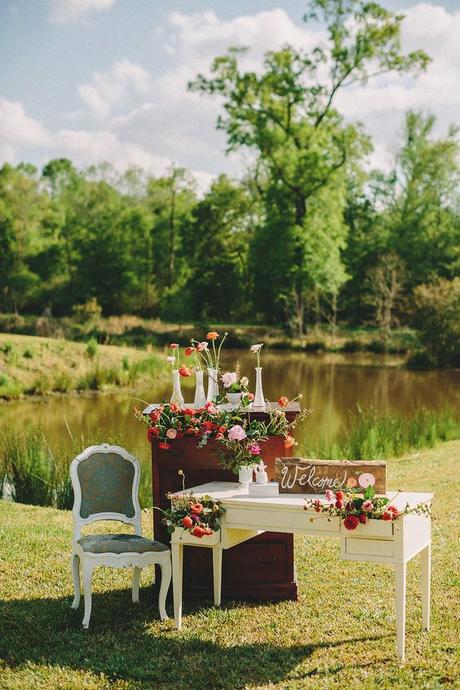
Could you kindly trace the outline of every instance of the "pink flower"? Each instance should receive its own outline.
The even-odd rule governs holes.
[[[370,512],[373,510],[374,506],[372,502],[373,501],[367,500],[363,502],[362,506],[362,510],[366,512]]]
[[[173,428],[169,428],[166,432],[166,437],[170,439],[175,439],[177,435],[177,430]]]
[[[228,432],[228,436],[229,440],[234,441],[241,441],[245,439],[246,437],[246,433],[242,426],[240,425],[235,425],[230,428]]]
[[[260,447],[257,443],[253,443],[249,448],[250,453],[253,455],[259,455],[261,451]]]
[[[232,384],[237,383],[237,376],[236,372],[225,372],[221,377],[222,382],[225,388],[229,388]]]
[[[333,501],[335,498],[334,492],[329,489],[328,488],[325,492],[325,498],[329,501]]]
[[[204,342],[201,342],[196,345],[196,349],[201,352],[201,351],[209,349],[208,348],[208,344],[206,341],[202,341]]]
[[[370,473],[363,473],[358,477],[358,481],[359,485],[363,488],[367,488],[369,486],[374,486],[376,480],[375,479],[374,475]]]

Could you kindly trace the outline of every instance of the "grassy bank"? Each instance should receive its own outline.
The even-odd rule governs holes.
[[[163,357],[157,354],[123,346],[119,347],[99,344],[95,339],[89,339],[86,344],[72,342],[62,339],[46,337],[5,334],[0,334],[0,398],[7,399],[19,398],[24,395],[42,395],[55,392],[60,393],[75,391],[101,390],[123,386],[139,385],[144,381],[167,375]]]
[[[90,631],[81,629],[82,610],[71,612],[72,587],[69,566],[71,515],[66,511],[0,502],[0,631],[0,689],[5,690],[109,690],[187,690],[257,688],[292,690],[422,690],[438,690],[457,687],[460,668],[458,649],[458,622],[460,614],[460,582],[457,572],[460,538],[460,515],[457,497],[459,441],[389,462],[389,487],[434,492],[432,633],[421,633],[420,568],[417,559],[408,566],[407,661],[403,666],[394,656],[395,628],[393,569],[389,566],[340,561],[336,540],[296,537],[296,562],[300,594],[299,601],[262,605],[225,602],[219,611],[207,603],[184,603],[184,627],[179,633],[170,622],[160,623],[149,587],[151,572],[143,571],[140,606],[132,605],[130,598],[130,572],[123,570],[97,569],[93,581],[93,611]],[[151,534],[151,512],[143,513],[145,532]]]
[[[65,338],[74,341],[86,341],[91,338],[103,343],[138,347],[153,346],[162,346],[171,342],[188,343],[191,337],[202,337],[207,331],[216,329],[221,332],[230,331],[227,343],[228,347],[245,348],[256,342],[263,341],[267,347],[310,352],[372,352],[380,354],[386,351],[377,329],[364,327],[360,328],[339,327],[334,338],[327,326],[309,329],[309,334],[302,338],[297,338],[286,334],[282,329],[271,326],[240,324],[183,324],[165,323],[158,319],[143,319],[137,316],[89,317],[83,321],[73,318],[49,318],[33,316],[20,316],[12,314],[0,314],[0,332]],[[387,352],[404,354],[419,347],[418,339],[414,331],[407,329],[394,330],[389,342]]]

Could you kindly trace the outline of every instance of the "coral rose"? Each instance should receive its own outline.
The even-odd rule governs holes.
[[[191,511],[196,515],[200,515],[203,511],[203,505],[200,503],[196,503],[191,505]]]
[[[213,331],[209,332],[208,332],[206,337],[208,341],[209,340],[214,340],[218,338],[219,336],[219,334],[217,332]]]
[[[190,516],[185,516],[182,520],[183,527],[187,529],[193,526],[193,521]]]
[[[357,486],[358,482],[357,481],[354,477],[349,477],[347,481],[347,485],[349,488],[353,488]]]
[[[281,396],[278,401],[278,405],[283,408],[287,406],[289,403],[289,399],[285,396]]]
[[[177,403],[173,402],[171,403],[170,404],[170,411],[174,413],[176,413],[180,412],[180,407]]]
[[[179,371],[179,375],[183,377],[187,377],[191,376],[191,369],[186,366],[181,366],[178,371]]]
[[[343,523],[345,528],[349,530],[353,530],[356,529],[359,524],[359,520],[356,516],[352,515],[348,515],[344,520]]]
[[[200,538],[204,536],[206,532],[203,528],[198,525],[196,525],[193,530],[192,534],[197,537]]]
[[[336,500],[343,501],[344,497],[344,492],[343,492],[340,490],[335,493]]]

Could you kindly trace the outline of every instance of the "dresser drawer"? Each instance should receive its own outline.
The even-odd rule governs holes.
[[[224,551],[223,558],[224,567],[223,572],[224,588],[226,584],[231,585],[242,583],[264,582],[279,583],[286,579],[286,543],[249,543],[242,544],[235,550]]]
[[[344,537],[342,545],[342,556],[349,560],[353,560],[355,556],[357,560],[361,560],[365,557],[381,558],[384,560],[394,558],[394,540],[357,538]]]

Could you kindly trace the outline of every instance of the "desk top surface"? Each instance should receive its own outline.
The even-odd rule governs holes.
[[[287,413],[299,413],[301,409],[298,401],[291,403],[283,408],[280,408],[278,402],[267,402],[264,407],[254,407],[252,403],[246,408],[240,410],[240,412],[245,413],[268,414],[271,410],[282,409]],[[141,412],[144,414],[148,414],[162,405],[162,403],[151,403]],[[230,411],[235,410],[238,406],[228,403],[217,405],[219,410],[226,411]],[[200,409],[192,403],[184,403],[181,408],[196,409]]]
[[[204,484],[187,489],[185,493],[192,493],[196,496],[208,495],[220,501],[226,506],[266,507],[272,509],[288,509],[304,508],[305,500],[318,499],[324,500],[324,494],[282,494],[272,497],[257,497],[249,494],[247,487],[236,482],[220,482],[216,481]],[[385,494],[399,510],[403,510],[406,506],[413,507],[422,503],[429,503],[434,495],[430,493],[420,493],[389,491]],[[183,492],[176,492],[177,496]]]

